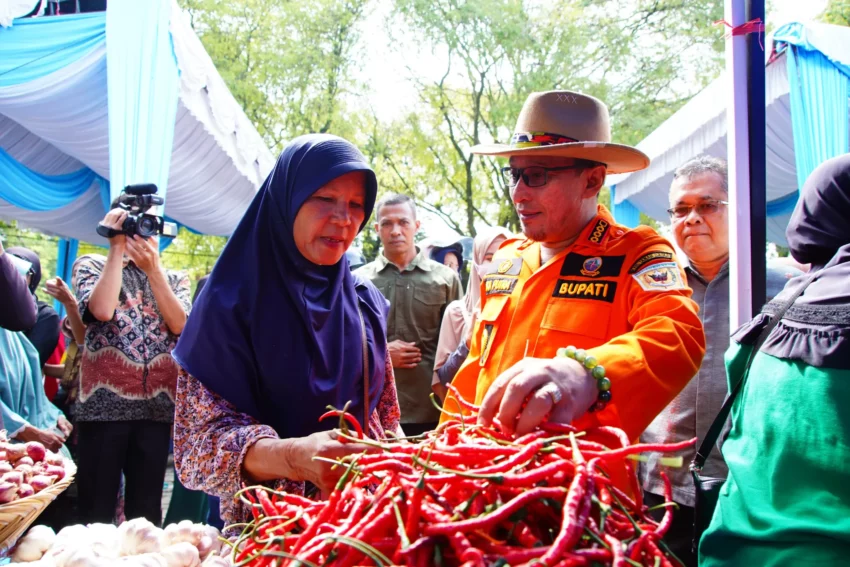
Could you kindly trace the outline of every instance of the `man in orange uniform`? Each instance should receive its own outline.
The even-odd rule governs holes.
[[[503,168],[526,238],[507,240],[500,248],[482,282],[480,315],[472,339],[470,355],[452,382],[463,396],[482,405],[478,421],[488,426],[496,417],[505,430],[521,435],[547,419],[584,428],[599,424],[619,426],[634,440],[697,372],[704,353],[705,341],[697,307],[670,244],[648,227],[628,228],[617,224],[607,209],[596,202],[607,172],[619,173],[644,169],[650,161],[641,151],[611,142],[607,108],[599,100],[577,93],[563,91],[532,94],[522,109],[511,145],[475,146],[472,153],[510,157],[510,167]],[[558,355],[558,349],[569,346],[584,349],[603,366],[608,383],[575,359]],[[451,411],[454,402],[447,400],[444,406]]]

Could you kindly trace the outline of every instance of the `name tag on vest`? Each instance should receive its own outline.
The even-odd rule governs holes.
[[[559,279],[553,293],[553,297],[579,299],[598,300],[613,303],[617,288],[617,281],[601,280],[591,282],[571,280]]]
[[[487,296],[494,295],[510,295],[516,285],[518,278],[516,277],[508,277],[486,276],[484,280],[485,293]]]

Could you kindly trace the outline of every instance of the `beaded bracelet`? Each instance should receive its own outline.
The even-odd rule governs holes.
[[[584,349],[579,349],[571,345],[565,348],[559,348],[557,352],[558,356],[574,359],[590,371],[591,376],[596,380],[598,394],[596,402],[589,408],[588,412],[600,411],[605,408],[612,397],[611,390],[611,382],[605,375],[605,368],[599,364],[596,358],[592,355],[588,355]]]

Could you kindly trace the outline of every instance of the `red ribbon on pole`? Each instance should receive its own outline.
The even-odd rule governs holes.
[[[718,20],[714,22],[714,25],[722,24],[730,29],[724,37],[727,39],[734,36],[739,36],[748,35],[752,33],[758,33],[760,47],[764,50],[762,36],[765,30],[765,26],[759,17],[738,26],[733,26],[725,20]]]

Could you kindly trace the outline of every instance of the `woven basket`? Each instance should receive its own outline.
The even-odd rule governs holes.
[[[64,466],[66,472],[64,478],[51,486],[31,496],[6,504],[0,505],[0,557],[4,556],[15,544],[20,536],[29,528],[48,505],[72,483],[76,472],[76,467],[72,461],[65,459]]]

